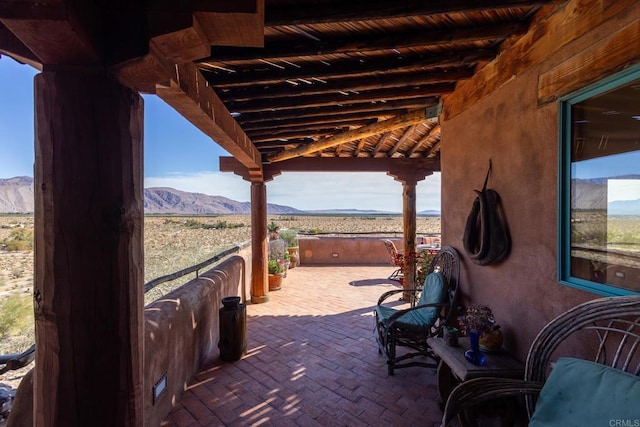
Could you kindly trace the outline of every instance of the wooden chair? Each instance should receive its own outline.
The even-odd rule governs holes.
[[[477,378],[463,383],[454,389],[447,400],[442,423],[444,427],[457,417],[463,426],[477,425],[479,414],[475,409],[487,407],[486,401],[524,395],[526,403],[526,415],[532,425],[609,425],[609,420],[640,419],[640,411],[637,404],[640,399],[640,302],[640,295],[597,299],[579,305],[559,316],[544,327],[534,340],[528,353],[524,379]],[[591,349],[576,359],[576,346]],[[586,421],[579,418],[586,417]]]
[[[404,255],[398,251],[395,245],[391,240],[387,239],[383,239],[383,242],[389,254],[392,265],[396,266],[397,268],[389,277],[390,280],[397,280],[401,277],[403,273],[404,261]]]
[[[437,358],[426,342],[427,338],[439,335],[443,326],[453,322],[458,292],[459,274],[459,257],[455,249],[451,247],[443,247],[433,259],[424,286],[418,288],[400,289],[389,291],[380,296],[374,312],[379,352],[385,356],[387,362],[389,375],[393,375],[395,369],[403,368],[412,366],[437,367]],[[414,298],[418,301],[414,307],[398,310],[389,306],[387,300],[392,296],[404,292],[413,293]],[[404,347],[408,351],[400,355],[397,355],[397,347]],[[428,360],[417,360],[416,357],[422,357]]]

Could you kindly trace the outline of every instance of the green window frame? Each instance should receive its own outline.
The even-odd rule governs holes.
[[[560,283],[600,295],[608,296],[640,294],[640,201],[640,64],[559,99],[559,152],[558,279]]]

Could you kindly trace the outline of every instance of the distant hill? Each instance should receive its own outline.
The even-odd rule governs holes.
[[[397,212],[383,211],[367,209],[368,210],[358,209],[325,209],[323,210],[309,210],[304,212],[308,214],[331,215],[372,215],[393,214],[400,214]]]
[[[574,179],[571,183],[571,205],[576,209],[581,210],[602,210],[607,209],[608,215],[640,215],[640,199],[617,201],[611,203],[607,203],[608,179],[599,178],[593,179]],[[626,175],[614,177],[609,179],[640,180],[640,175]]]
[[[34,211],[34,201],[33,178],[24,176],[5,179],[0,179],[0,213],[25,213]]]
[[[158,214],[249,214],[251,211],[249,202],[240,202],[220,196],[213,196],[197,193],[191,193],[169,188],[149,188],[144,190],[144,205],[145,213]],[[7,179],[0,179],[0,213],[30,213],[34,211],[34,201],[33,178],[29,177],[16,177]],[[292,207],[273,204],[267,204],[267,210],[268,214],[298,214],[304,212]]]
[[[162,187],[150,188],[144,190],[144,205],[145,213],[156,214],[249,214],[251,211],[251,206],[249,202],[240,202],[221,196],[211,196],[199,193],[193,193]],[[303,211],[287,206],[272,204],[267,204],[267,214],[292,214],[303,213]]]

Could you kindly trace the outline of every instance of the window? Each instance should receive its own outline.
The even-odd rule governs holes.
[[[560,100],[560,120],[559,241],[559,279],[561,283],[603,295],[620,295],[640,293],[640,65]]]

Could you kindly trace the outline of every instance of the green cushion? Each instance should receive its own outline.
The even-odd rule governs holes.
[[[542,389],[532,418],[528,426],[592,426],[633,425],[637,424],[615,424],[616,420],[640,422],[640,377],[600,364],[585,360],[570,358],[559,358]]]
[[[434,323],[441,311],[441,307],[428,307],[410,311],[397,319],[395,325],[400,328],[414,330],[422,330],[430,328]],[[435,272],[427,275],[422,293],[417,305],[436,303],[442,303],[446,294],[446,288],[444,279],[441,273]],[[383,322],[399,310],[384,306],[377,306],[376,310],[379,320],[380,318]]]

